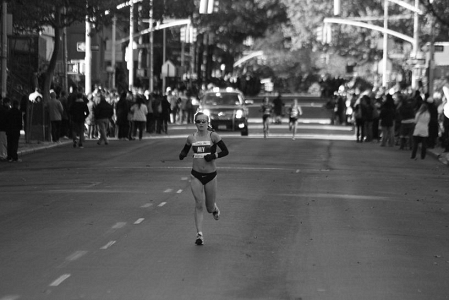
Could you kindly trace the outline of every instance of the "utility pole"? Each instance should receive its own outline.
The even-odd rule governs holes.
[[[435,63],[434,59],[435,53],[435,46],[434,48],[435,40],[435,29],[434,31],[435,23],[435,18],[432,14],[431,19],[431,24],[430,39],[429,52],[428,73],[428,93],[430,97],[433,97],[434,91],[434,77]]]
[[[86,16],[86,25],[85,46],[85,93],[86,95],[91,93],[92,91],[92,69],[91,65],[92,61],[91,37],[92,29],[91,24],[89,21],[88,16]]]
[[[67,28],[65,27],[64,26],[62,34],[63,42],[62,48],[63,60],[63,90],[66,92],[68,92],[68,84],[67,65],[68,61],[67,60],[68,55],[67,50]]]
[[[386,88],[388,83],[387,76],[388,62],[387,64],[388,56],[388,35],[385,31],[384,33],[383,42],[383,69],[382,86]],[[389,4],[388,0],[384,0],[384,31],[388,30],[388,4]]]
[[[111,70],[112,68],[111,77],[112,77],[111,82],[111,88],[114,89],[115,89],[116,85],[115,86],[116,70],[116,32],[117,18],[114,14],[114,16],[112,20],[113,23],[112,28],[112,39],[111,58]]]
[[[153,26],[153,0],[150,0],[149,22],[150,35],[149,40],[149,50],[148,48],[149,54],[149,75],[148,73],[149,81],[149,88],[150,92],[154,92],[153,74],[154,70],[153,63],[154,63],[153,56],[153,45],[154,41]]]
[[[3,0],[2,5],[2,34],[1,41],[2,45],[1,62],[1,79],[2,77],[1,84],[1,96],[6,98],[7,94],[7,40],[7,5],[6,0]]]
[[[134,46],[134,37],[133,39],[134,31],[134,0],[131,0],[130,7],[130,30],[129,51],[129,60],[128,64],[129,76],[129,90],[131,91],[133,90],[134,82]]]

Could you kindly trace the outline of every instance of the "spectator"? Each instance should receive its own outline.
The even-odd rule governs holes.
[[[382,105],[380,111],[379,117],[380,123],[382,130],[382,139],[381,146],[384,147],[388,144],[388,146],[393,147],[394,145],[394,124],[396,112],[394,101],[391,95],[387,93],[385,101]]]
[[[154,133],[155,129],[154,122],[153,103],[154,99],[154,95],[151,95],[148,90],[145,93],[147,110],[148,112],[146,118],[147,118],[146,125],[146,132],[152,134],[150,133]]]
[[[159,119],[161,123],[160,125],[161,131],[167,134],[168,132],[168,124],[170,117],[170,104],[168,100],[166,95],[164,95],[161,100],[161,105],[162,111]]]
[[[19,102],[15,99],[12,103],[12,108],[8,110],[6,118],[7,126],[6,130],[7,140],[7,160],[10,162],[21,162],[22,160],[18,158],[18,149],[20,136],[20,132],[22,128],[22,113],[19,109]]]
[[[72,122],[72,131],[73,147],[76,148],[77,146],[77,136],[79,136],[78,144],[79,148],[83,148],[84,138],[84,126],[86,117],[89,115],[89,110],[86,103],[83,98],[83,93],[77,93],[75,101],[71,104],[69,114],[70,118]]]
[[[7,118],[8,112],[10,108],[10,99],[6,97],[2,99],[2,102],[0,106],[0,161],[6,161],[8,156],[7,147],[7,137],[6,133],[7,127]]]
[[[400,144],[400,150],[404,150],[406,147],[411,150],[412,149],[413,131],[414,127],[415,115],[413,101],[412,99],[405,99],[405,98],[400,101],[397,111],[398,111],[400,122],[400,130],[399,134]]]
[[[102,141],[103,141],[105,145],[109,145],[106,132],[107,134],[108,125],[109,127],[109,122],[112,117],[114,113],[113,110],[113,106],[107,102],[105,96],[100,94],[99,99],[100,97],[100,102],[98,103],[94,109],[95,119],[97,124],[99,128],[100,137],[97,143],[99,145],[101,145]]]
[[[61,91],[60,98],[61,99],[59,99],[62,105],[63,109],[62,119],[61,124],[61,128],[60,137],[69,137],[69,130],[68,103],[68,99],[67,94],[65,91]]]
[[[277,96],[273,101],[273,105],[275,120],[274,120],[276,124],[281,124],[281,119],[284,113],[284,105],[281,94],[279,91]]]
[[[439,128],[438,117],[438,111],[433,98],[428,96],[426,100],[430,116],[429,127],[429,135],[427,141],[427,147],[431,149],[435,148],[435,147],[437,143]]]
[[[97,125],[95,118],[94,110],[96,106],[96,102],[94,100],[94,96],[92,95],[87,96],[88,100],[87,106],[89,110],[89,114],[86,118],[87,132],[87,138],[90,139],[98,138]]]
[[[137,128],[139,131],[139,140],[142,140],[143,132],[146,124],[147,118],[148,109],[145,103],[143,96],[137,96],[136,104],[134,104],[131,108],[131,112],[133,113],[134,131],[133,136],[136,137],[137,133]]]
[[[370,143],[373,139],[373,129],[374,109],[375,109],[372,100],[368,95],[365,95],[361,98],[365,100],[362,103],[362,114],[364,118],[365,122],[365,132],[366,136],[365,141]]]
[[[118,129],[118,139],[121,140],[126,140],[128,136],[129,126],[128,120],[127,119],[128,111],[127,92],[123,92],[120,96],[120,98],[116,105],[116,113]]]
[[[413,133],[413,147],[411,157],[411,159],[415,159],[419,144],[421,144],[421,159],[425,159],[426,153],[426,141],[428,137],[430,114],[428,111],[427,103],[423,102],[420,107],[415,117],[415,127]]]
[[[50,92],[50,98],[47,104],[51,126],[52,141],[55,142],[59,142],[60,134],[62,119],[63,111],[63,107],[61,103],[57,98],[56,100],[56,93],[53,89]]]
[[[354,116],[356,128],[356,141],[361,143],[364,141],[365,135],[365,121],[362,110],[362,102],[364,101],[363,97],[361,97],[355,102],[354,107]]]

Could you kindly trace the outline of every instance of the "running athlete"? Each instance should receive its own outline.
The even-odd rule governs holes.
[[[289,120],[289,129],[292,130],[293,130],[293,134],[292,139],[295,140],[296,130],[297,121],[299,116],[302,115],[302,111],[301,106],[298,105],[297,99],[294,99],[294,100],[289,110],[290,117]]]
[[[197,232],[196,241],[196,245],[203,245],[204,241],[202,229],[203,225],[203,213],[204,201],[208,213],[212,213],[215,220],[218,220],[220,216],[220,211],[216,203],[217,175],[215,159],[223,157],[230,153],[221,138],[217,133],[208,130],[209,117],[200,111],[195,116],[194,120],[198,130],[188,137],[185,145],[178,158],[182,160],[186,157],[191,147],[193,151],[193,165],[191,173],[191,187],[192,193],[195,199],[195,208],[194,215]],[[217,153],[217,145],[221,151]]]
[[[264,138],[267,138],[269,131],[269,122],[270,122],[269,118],[272,114],[273,110],[273,106],[270,102],[269,104],[269,98],[267,97],[264,98],[264,102],[262,105],[260,110],[262,113],[263,124]]]

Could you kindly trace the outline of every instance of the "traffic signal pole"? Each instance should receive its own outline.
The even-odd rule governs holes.
[[[1,96],[6,98],[7,94],[7,40],[7,5],[6,0],[3,0],[2,5],[2,34],[1,41],[2,45],[1,62]]]

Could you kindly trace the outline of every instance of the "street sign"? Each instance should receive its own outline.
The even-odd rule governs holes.
[[[85,52],[86,47],[85,46],[85,42],[77,42],[76,46],[77,50],[77,52]]]
[[[86,47],[85,42],[77,42],[76,48],[77,46],[77,52],[85,52]],[[99,45],[91,45],[91,51],[99,51]]]

